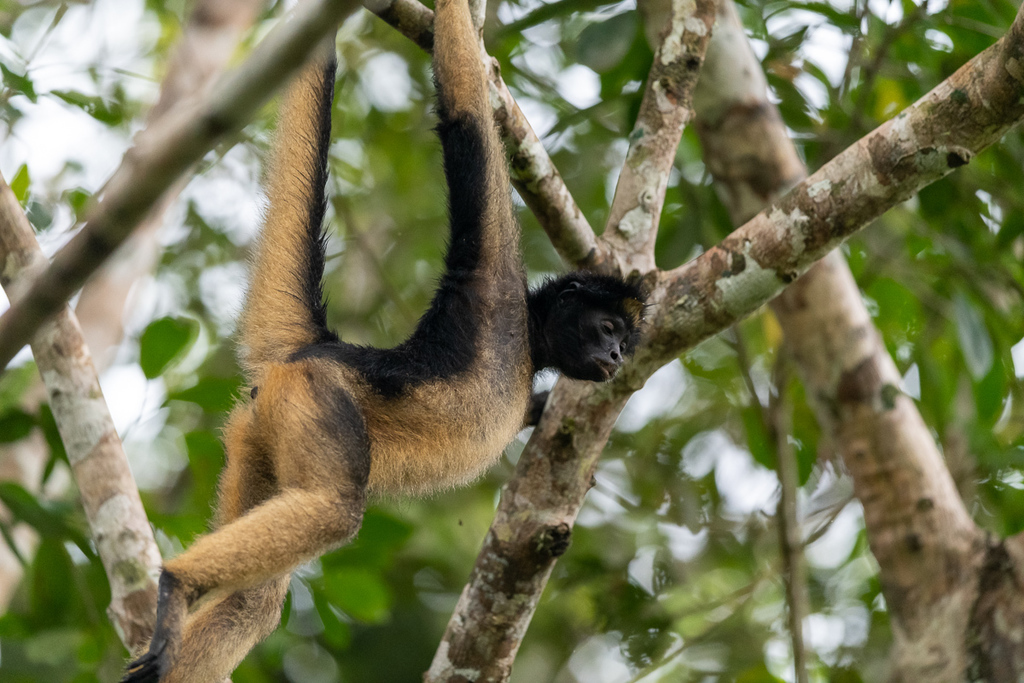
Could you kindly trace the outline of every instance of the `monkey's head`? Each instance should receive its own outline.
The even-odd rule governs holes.
[[[639,340],[645,299],[638,287],[615,277],[583,272],[574,272],[547,282],[530,295],[530,332],[531,350],[535,369],[553,367],[570,378],[594,381],[605,381],[611,378],[626,359],[632,355]]]

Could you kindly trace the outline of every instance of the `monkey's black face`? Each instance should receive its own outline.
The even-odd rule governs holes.
[[[561,310],[549,320],[547,332],[549,346],[554,352],[553,365],[565,375],[574,379],[593,381],[605,381],[611,379],[625,360],[632,352],[635,345],[632,328],[621,315],[612,312],[569,305]]]
[[[634,352],[640,337],[639,325],[642,318],[643,296],[637,287],[617,278],[585,272],[575,272],[547,282],[529,294],[531,354],[535,369],[553,367],[569,378],[592,381],[605,381],[611,379],[620,367]]]

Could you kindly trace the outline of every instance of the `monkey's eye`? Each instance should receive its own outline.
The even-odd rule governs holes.
[[[601,326],[604,331],[609,334],[614,333],[615,329],[614,323],[610,320],[606,320],[602,322]]]

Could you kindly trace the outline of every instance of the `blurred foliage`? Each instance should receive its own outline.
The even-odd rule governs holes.
[[[812,605],[805,627],[814,681],[881,681],[891,637],[884,601],[851,488],[796,384],[772,387],[781,331],[764,311],[659,372],[628,407],[613,435],[565,557],[559,562],[517,659],[514,681],[792,681],[792,663],[774,515],[777,498],[774,448],[759,405],[781,390],[790,394]],[[1001,536],[1024,530],[1024,346],[1024,194],[1024,137],[1017,131],[964,167],[888,213],[844,248],[874,320],[941,446],[969,508],[982,526]],[[273,124],[272,105],[241,136],[209,155],[169,221],[161,263],[128,321],[130,333],[106,386],[111,402],[129,396],[137,412],[121,430],[164,555],[176,553],[207,528],[223,456],[218,430],[242,382],[230,337],[242,290],[244,259],[259,215],[251,203]],[[331,160],[328,277],[331,320],[347,340],[389,346],[408,333],[431,296],[445,239],[445,205],[427,56],[389,27],[364,13],[342,29]],[[508,476],[521,446],[513,443],[505,459],[476,485],[425,500],[375,501],[355,542],[297,571],[279,629],[238,668],[234,682],[416,681],[428,666],[493,514],[498,487]],[[926,92],[1002,34],[1017,10],[1008,0],[929,2],[748,0],[739,8],[784,119],[812,171]],[[0,115],[10,141],[30,140],[31,124],[57,111],[114,142],[105,160],[73,154],[43,161],[28,148],[0,155],[7,177],[45,244],[58,243],[87,207],[151,103],[187,10],[184,2],[116,0],[124,35],[142,35],[126,63],[118,49],[72,50],[67,28],[112,10],[112,0],[89,5],[0,1]],[[636,7],[593,0],[507,1],[489,6],[488,45],[590,223],[601,231],[652,56]],[[12,512],[0,529],[6,538],[16,521],[33,526],[43,537],[10,608],[0,619],[0,679],[6,682],[116,680],[125,655],[104,613],[110,592],[72,492],[48,501],[10,482],[0,485],[0,499]],[[670,183],[658,243],[659,264],[670,268],[694,256],[732,230],[703,166],[696,135],[685,132]],[[27,411],[20,400],[35,379],[30,363],[0,379],[0,448],[39,428],[52,452],[42,477],[53,485],[67,465],[49,410]],[[523,250],[532,280],[561,267],[535,219],[523,209]],[[250,46],[276,16],[270,10],[245,42]]]

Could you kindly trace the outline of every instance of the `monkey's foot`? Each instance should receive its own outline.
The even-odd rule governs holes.
[[[128,665],[126,672],[120,683],[158,683],[165,667],[164,654],[167,642],[165,641],[154,649],[152,643],[149,651]]]

